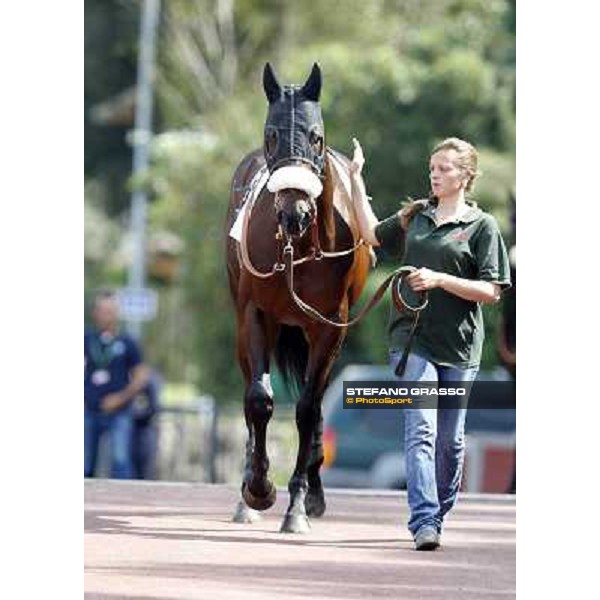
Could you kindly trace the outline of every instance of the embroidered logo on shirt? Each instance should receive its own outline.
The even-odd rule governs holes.
[[[451,240],[458,241],[467,241],[469,238],[468,233],[465,231],[460,231],[453,233],[450,237]]]

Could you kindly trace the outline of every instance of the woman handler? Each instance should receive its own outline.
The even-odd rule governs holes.
[[[448,138],[434,148],[429,161],[431,193],[429,199],[415,202],[380,222],[373,212],[360,177],[365,158],[360,145],[354,138],[354,154],[351,166],[352,194],[362,236],[366,242],[398,254],[403,264],[415,266],[417,270],[405,278],[404,296],[410,305],[420,304],[415,292],[429,291],[429,302],[420,317],[420,323],[402,380],[440,383],[474,381],[479,367],[484,336],[481,303],[493,303],[499,300],[502,289],[510,287],[509,263],[506,250],[495,219],[466,198],[477,175],[477,153],[472,145],[457,138]],[[416,550],[433,550],[439,546],[443,520],[456,501],[462,473],[466,408],[440,408],[436,409],[413,408],[405,411],[405,447],[408,501],[410,514],[408,527],[414,538]],[[413,316],[398,311],[392,306],[390,325],[390,365],[394,373],[407,343]]]

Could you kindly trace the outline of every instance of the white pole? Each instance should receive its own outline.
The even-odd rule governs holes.
[[[138,57],[135,123],[132,139],[133,149],[133,175],[136,179],[147,170],[149,145],[152,135],[153,85],[153,73],[155,37],[160,9],[160,0],[144,0],[143,11],[141,19]],[[145,237],[147,206],[147,194],[142,188],[132,192],[130,230],[133,249],[131,266],[129,273],[129,287],[135,290],[142,290],[145,285],[146,274],[145,263]],[[127,321],[127,330],[139,340],[142,334],[142,323],[138,321]]]

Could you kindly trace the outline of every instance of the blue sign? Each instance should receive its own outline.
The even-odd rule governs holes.
[[[121,318],[127,321],[136,321],[140,322],[153,320],[156,316],[158,309],[158,295],[156,291],[146,288],[122,288],[117,292]]]

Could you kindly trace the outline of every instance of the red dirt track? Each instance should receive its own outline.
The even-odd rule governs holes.
[[[407,513],[405,493],[326,490],[327,512],[322,519],[312,519],[312,531],[305,535],[280,534],[279,529],[288,500],[287,490],[278,490],[278,501],[257,523],[241,525],[230,521],[240,495],[235,487],[220,485],[86,480],[85,485],[85,597],[91,600],[144,599],[182,600],[197,599],[254,600],[376,598],[476,600],[515,598],[515,497],[509,496],[462,495],[446,523],[441,548],[435,552],[416,552],[406,527]]]

